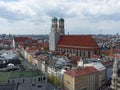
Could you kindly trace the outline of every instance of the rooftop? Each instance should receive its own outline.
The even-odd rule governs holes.
[[[92,58],[94,59],[91,58],[90,59],[86,59],[82,60],[77,64],[80,66],[82,66],[84,63],[84,66],[92,66],[98,70],[99,71],[105,70],[106,69],[103,64],[102,64],[100,60],[96,59]]]
[[[14,37],[15,42],[26,42],[24,41],[31,39],[28,37]]]
[[[63,49],[63,47],[68,48],[77,48],[82,49],[80,48],[89,49],[97,49],[98,50],[99,49],[97,44],[94,39],[93,39],[91,35],[61,35],[60,38],[59,43],[58,41],[57,47],[60,48],[62,47]]]
[[[83,67],[85,68],[79,67],[78,68],[66,71],[65,74],[67,74],[73,77],[77,77],[85,75],[94,73],[98,72],[97,69],[92,66],[88,66],[90,67]]]
[[[21,71],[7,72],[0,72],[0,81],[5,81],[9,79],[17,78],[21,78],[32,77],[45,75],[40,71],[36,70],[37,71]]]

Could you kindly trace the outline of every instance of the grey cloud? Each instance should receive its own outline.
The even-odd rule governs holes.
[[[88,16],[87,20],[88,18],[88,21],[95,22],[108,21],[112,21],[119,22],[120,20],[120,14],[115,13],[115,14],[106,15],[104,14],[98,15],[94,15]]]
[[[100,15],[100,18],[104,20],[109,20],[116,21],[120,21],[120,13],[113,13],[115,14],[105,15]]]
[[[39,24],[47,22],[42,18],[39,17],[31,19],[28,21],[35,25],[39,25]]]
[[[55,9],[53,10],[46,11],[46,14],[51,17],[55,16],[60,17],[65,17],[66,16],[64,11]]]
[[[0,6],[0,17],[3,18],[8,19],[6,20],[11,20],[16,21],[14,20],[18,21],[21,20],[28,19],[32,22],[38,23],[39,22],[44,22],[44,19],[40,17],[44,16],[48,16],[51,17],[55,16],[59,17],[72,18],[79,18],[92,21],[107,20],[113,20],[118,21],[120,20],[120,16],[119,12],[116,16],[116,13],[108,15],[106,15],[103,13],[98,13],[95,15],[91,14],[91,11],[90,13],[89,8],[92,8],[88,6],[89,4],[88,2],[87,4],[87,0],[75,0],[77,1],[69,0],[71,1],[67,0],[62,0],[62,3],[58,2],[56,6],[55,7],[51,5],[48,5],[47,7],[47,2],[45,7],[44,4],[42,8],[41,6],[41,2],[39,8],[35,8],[39,6],[37,6],[33,8],[29,6],[36,14],[35,16],[30,16],[30,15],[26,13],[26,14],[19,13],[19,11],[13,11],[15,12],[6,9],[5,7]],[[74,8],[76,9],[80,9],[74,6],[76,5],[72,6],[70,6],[72,5],[66,2],[77,2],[75,3],[79,2],[77,3],[83,2],[85,3],[86,2],[86,6],[82,6],[83,9],[81,10],[77,10],[72,12],[68,12],[72,9]],[[98,2],[102,2],[104,0],[95,0]],[[18,0],[11,0],[14,1],[20,1]],[[42,13],[41,11],[41,7],[43,11]],[[80,12],[79,14],[76,12]],[[83,17],[80,16],[83,15]],[[4,0],[7,1],[9,0]]]
[[[113,13],[109,14],[100,13],[96,14],[92,14],[88,9],[85,8],[81,11],[84,17],[85,18],[81,18],[81,19],[90,21],[95,22],[106,20],[109,21],[120,21],[120,13],[118,12]]]
[[[10,20],[11,21],[20,20],[24,20],[24,19],[29,17],[30,16],[20,14],[19,11],[15,12],[10,11],[3,7],[0,7],[0,17],[5,19],[9,21]]]
[[[46,14],[47,15],[51,17],[55,16],[60,17],[70,18],[78,16],[75,14],[77,13],[68,13],[70,9],[69,7],[63,6],[58,6],[58,7],[46,10],[45,12]]]

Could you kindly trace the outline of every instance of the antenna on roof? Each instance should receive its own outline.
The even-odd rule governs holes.
[[[68,34],[69,36],[69,31]]]
[[[102,36],[102,29],[100,29],[100,33]]]

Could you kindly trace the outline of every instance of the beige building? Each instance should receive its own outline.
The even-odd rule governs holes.
[[[64,73],[64,86],[65,90],[94,90],[98,89],[97,81],[96,76],[98,72],[97,69],[93,68],[95,67],[90,66],[88,67],[86,67],[82,68],[84,67],[79,67],[75,69],[69,70]]]
[[[98,70],[96,71],[99,71],[96,76],[96,77],[98,81],[96,85],[96,86],[100,88],[104,87],[106,80],[106,69],[104,65],[100,62],[96,60],[92,59],[83,59],[85,60],[81,60],[78,62],[78,66],[92,66],[96,69]]]

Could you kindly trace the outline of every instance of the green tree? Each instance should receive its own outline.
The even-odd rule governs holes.
[[[48,80],[50,83],[56,86],[60,86],[61,82],[60,84],[60,81],[55,75],[51,74],[50,76],[49,74]]]
[[[48,51],[49,49],[49,47],[47,46],[43,48],[45,49],[43,50]]]

